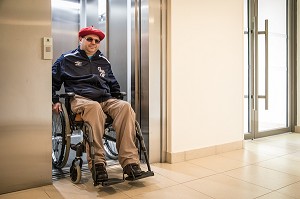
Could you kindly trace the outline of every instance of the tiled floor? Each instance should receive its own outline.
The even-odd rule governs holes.
[[[130,198],[135,199],[183,199],[209,199],[213,198],[218,199],[249,199],[253,198],[264,199],[300,199],[300,134],[293,133],[289,133],[270,137],[247,141],[246,140],[244,149],[175,164],[158,163],[151,166],[156,176],[133,182],[126,182],[108,187],[94,187],[89,172],[83,175],[82,183],[78,185],[72,184],[68,178],[55,180],[52,185],[26,190],[2,195],[0,195],[0,199],[85,199],[89,198],[126,199]],[[113,166],[108,169],[111,176],[120,174],[122,170],[119,166]]]

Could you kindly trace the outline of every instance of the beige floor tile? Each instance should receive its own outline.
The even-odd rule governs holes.
[[[131,197],[144,193],[150,192],[161,189],[176,185],[178,184],[178,183],[167,178],[157,173],[156,172],[154,176],[138,180],[139,181],[134,181],[132,182],[126,181],[123,183],[117,184],[112,187],[116,188],[121,191],[125,194]]]
[[[300,151],[293,153],[292,153],[281,157],[289,159],[296,161],[300,161]]]
[[[49,199],[49,196],[42,190],[44,189],[38,188],[32,188],[34,189],[29,189],[15,192],[11,193],[4,194],[0,195],[0,198],[3,199],[34,199]],[[62,196],[60,195],[59,194],[57,199],[62,199]]]
[[[286,195],[290,196],[297,199],[300,199],[300,182],[296,183],[291,185],[278,190],[278,192],[279,192]]]
[[[288,174],[295,175],[299,177],[300,175],[300,162],[294,160],[281,157],[277,158],[275,158],[270,160],[262,161],[264,162],[257,163],[257,165],[274,170],[280,171]]]
[[[55,186],[51,185],[47,186],[40,187],[40,189],[44,191],[49,197],[49,198],[54,199],[64,199],[63,195],[58,191],[60,190],[57,190]]]
[[[212,198],[208,196],[194,190],[182,185],[178,185],[170,187],[163,189],[157,190],[152,192],[144,193],[140,195],[131,198],[134,199],[184,199],[182,198],[191,199],[212,199]]]
[[[283,134],[282,134],[266,137],[267,138],[270,140],[282,140],[286,141],[290,143],[294,143],[296,144],[300,142],[300,134],[298,133],[285,133]]]
[[[261,186],[265,188],[274,190],[287,186],[296,182],[300,181],[300,177],[295,176],[284,173],[277,171],[261,167],[259,166],[251,165],[245,167],[229,171],[224,173],[224,174],[253,184]]]
[[[279,140],[275,139],[277,140],[272,140],[266,143],[264,143],[264,144],[272,146],[279,147],[285,149],[287,149],[288,152],[292,152],[295,151],[300,150],[300,144],[299,146],[300,141],[298,141],[298,143],[294,141],[283,139],[284,140],[277,139]]]
[[[130,198],[120,190],[114,186],[106,187],[99,186],[95,187],[93,186],[93,182],[91,178],[87,179],[89,180],[83,183],[74,185],[70,180],[64,179],[62,179],[53,183],[54,187],[59,191],[64,198],[80,199],[95,198],[105,198],[112,199],[116,198],[121,199],[125,199]]]
[[[296,199],[294,198],[284,194],[282,194],[278,192],[272,192],[270,193],[269,193],[260,197],[256,198],[257,199]]]
[[[215,156],[210,156],[203,158],[187,161],[189,163],[191,163],[217,172],[222,172],[238,168],[248,165],[247,164],[240,161],[235,160],[217,155],[213,155]]]
[[[157,163],[152,165],[153,170],[163,176],[177,182],[181,183],[193,180],[211,175],[217,173],[213,171],[199,166],[197,165],[185,162],[181,162],[181,163],[170,164],[166,163]]]
[[[112,191],[106,191],[108,192],[100,191],[91,193],[83,192],[81,194],[67,193],[63,193],[63,198],[66,199],[128,199],[131,198],[125,195],[126,194],[119,193],[115,193]],[[57,198],[52,198],[55,199]]]
[[[269,143],[271,142],[247,142],[244,146],[245,150],[247,150],[255,152],[258,154],[264,154],[269,155],[274,157],[278,157],[284,155],[285,155],[296,152],[298,150],[293,148],[288,148],[281,146],[274,146]]]
[[[219,156],[221,156],[232,159],[246,163],[251,164],[259,162],[270,159],[272,159],[274,156],[269,155],[265,154],[260,154],[252,151],[244,150],[235,150],[230,152],[219,154]]]
[[[210,176],[208,177],[193,181],[185,183],[183,184],[202,193],[216,199],[252,199],[256,197],[258,197],[268,193],[272,191],[256,185],[240,180],[221,174],[217,174],[217,175]]]

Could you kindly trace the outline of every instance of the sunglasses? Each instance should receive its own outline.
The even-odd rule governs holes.
[[[91,38],[92,37],[89,37],[84,39],[89,42],[93,42],[93,39],[97,45],[98,44],[100,43],[100,40]]]

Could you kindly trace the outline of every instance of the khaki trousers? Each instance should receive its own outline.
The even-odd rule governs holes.
[[[116,145],[118,153],[118,158],[120,165],[124,168],[128,164],[135,163],[139,164],[139,157],[137,148],[135,144],[136,133],[135,128],[135,113],[129,103],[125,101],[117,99],[110,99],[104,102],[100,103],[78,95],[76,95],[71,102],[71,108],[74,113],[80,113],[83,120],[88,123],[92,127],[93,133],[93,137],[95,152],[95,163],[102,163],[106,164],[105,155],[102,138],[104,134],[104,126],[106,117],[105,113],[109,114],[112,118],[113,122],[112,126],[116,132]],[[89,147],[86,143],[87,149],[86,147],[87,155],[88,165],[91,170],[92,164],[91,158],[89,152]]]

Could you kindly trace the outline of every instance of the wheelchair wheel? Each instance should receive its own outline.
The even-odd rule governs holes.
[[[71,138],[69,134],[71,133],[69,120],[67,112],[65,107],[63,103],[62,106],[63,111],[58,114],[54,112],[52,112],[52,163],[54,167],[59,169],[64,167],[66,164],[68,160],[70,149],[70,140]]]
[[[118,154],[116,146],[116,132],[112,129],[108,128],[110,129],[106,132],[103,141],[104,139],[104,148],[107,158],[114,160],[117,160],[118,158]]]
[[[72,166],[70,168],[70,174],[71,180],[74,184],[78,184],[81,180],[81,167],[77,164],[72,164]]]

